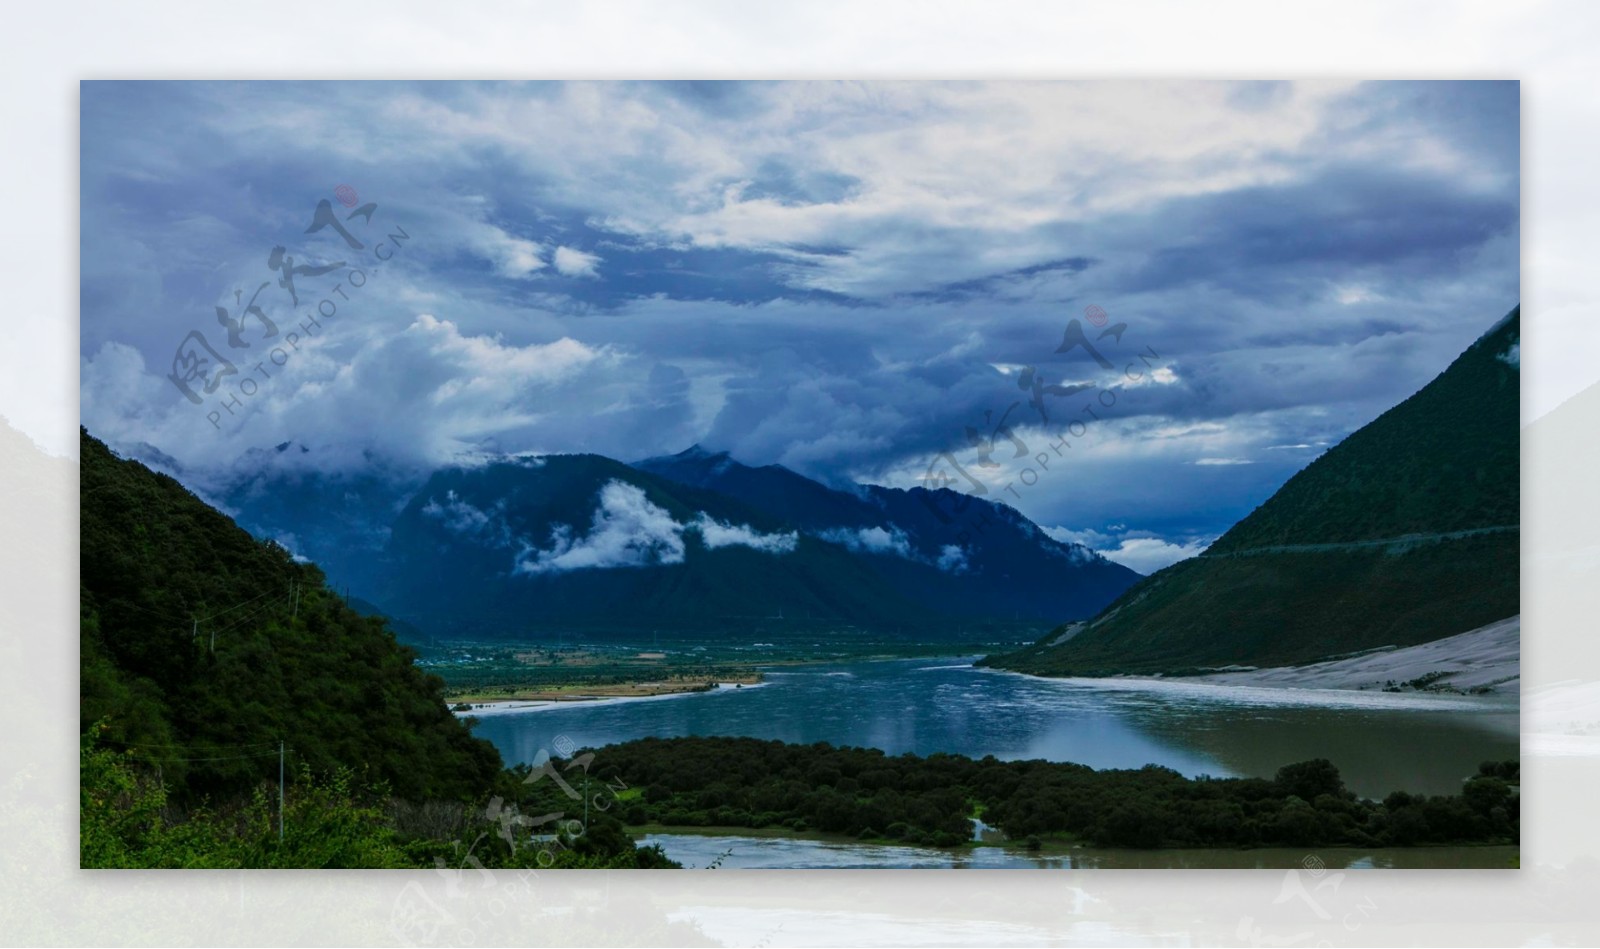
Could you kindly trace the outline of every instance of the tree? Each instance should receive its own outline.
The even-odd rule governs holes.
[[[1314,801],[1320,795],[1344,796],[1346,792],[1341,776],[1330,760],[1321,758],[1282,767],[1277,772],[1275,781],[1282,793],[1295,796],[1304,801]]]

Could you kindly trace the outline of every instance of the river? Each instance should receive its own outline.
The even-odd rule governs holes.
[[[643,835],[640,844],[659,844],[667,855],[687,868],[754,869],[1126,869],[1131,868],[1286,869],[1306,866],[1309,858],[1330,869],[1469,868],[1509,869],[1515,866],[1518,848],[1509,846],[1392,848],[1320,848],[1188,849],[1142,850],[1082,848],[1035,854],[1018,847],[987,846],[947,849],[898,845],[763,836],[686,833],[653,833]]]
[[[638,701],[579,703],[482,717],[476,733],[494,742],[508,763],[532,762],[542,749],[605,745],[647,736],[719,735],[877,747],[891,754],[944,752],[1006,760],[1037,758],[1081,763],[1097,768],[1135,768],[1154,762],[1190,776],[1271,776],[1281,765],[1322,756],[1334,761],[1355,793],[1375,798],[1397,789],[1434,794],[1456,793],[1481,761],[1519,757],[1518,712],[1515,696],[1453,696],[1219,686],[1156,680],[1054,680],[975,668],[969,659],[911,659],[788,666],[767,669],[764,685]]]

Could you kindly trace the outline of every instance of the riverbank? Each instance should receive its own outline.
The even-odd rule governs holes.
[[[660,845],[668,857],[688,868],[716,866],[722,869],[1303,869],[1314,859],[1319,869],[1514,869],[1520,865],[1520,848],[1515,845],[1445,846],[1361,848],[1347,847],[1290,848],[1286,847],[1133,849],[1129,848],[1052,847],[1036,852],[1014,845],[969,845],[940,848],[913,845],[720,828],[674,828],[635,834],[638,846]]]
[[[457,715],[476,717],[556,709],[579,705],[590,707],[677,698],[693,695],[701,695],[720,690],[754,690],[768,685],[755,676],[743,681],[732,680],[709,683],[632,683],[611,687],[594,688],[581,691],[555,691],[537,692],[486,701],[451,700],[452,711]]]
[[[1174,677],[1180,681],[1264,688],[1417,692],[1517,695],[1520,689],[1520,615],[1461,634],[1410,647],[1380,649],[1353,656],[1298,666],[1220,671],[1201,675]]]

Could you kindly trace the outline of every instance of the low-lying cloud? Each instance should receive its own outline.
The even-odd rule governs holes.
[[[888,556],[894,556],[919,563],[930,564],[948,573],[965,573],[969,568],[965,550],[957,545],[943,545],[936,557],[918,553],[905,533],[897,527],[887,528],[875,526],[864,528],[831,528],[818,533],[818,538],[842,545],[853,551]]]
[[[423,515],[440,521],[451,532],[462,535],[478,536],[503,525],[503,505],[492,514],[480,509],[458,497],[455,491],[449,490],[442,501],[431,497],[421,510]]]
[[[821,539],[840,544],[854,551],[897,556],[913,560],[918,559],[906,535],[898,528],[887,530],[880,526],[865,528],[832,528],[821,531],[818,535]]]
[[[942,546],[936,566],[947,572],[957,574],[966,572],[969,568],[965,550],[957,545],[951,544]]]
[[[709,550],[730,546],[743,546],[769,553],[789,553],[795,550],[798,542],[798,533],[793,531],[768,534],[763,534],[746,525],[731,525],[720,522],[702,512],[688,528],[698,532],[702,541]]]
[[[1175,563],[1201,554],[1215,538],[1195,538],[1175,542],[1141,532],[1107,533],[1091,529],[1077,530],[1061,527],[1042,527],[1046,535],[1060,542],[1088,547],[1101,556],[1144,575],[1148,575]]]
[[[513,573],[524,574],[554,573],[580,569],[607,569],[678,564],[686,560],[686,532],[695,531],[708,549],[741,546],[776,555],[794,552],[799,540],[796,532],[764,534],[747,525],[722,523],[702,512],[688,523],[677,522],[668,511],[650,501],[640,487],[614,479],[602,487],[587,535],[575,538],[571,525],[559,524],[552,531],[549,546],[541,548],[525,543],[517,558]]]
[[[602,569],[682,563],[685,559],[684,528],[665,510],[647,499],[642,489],[619,481],[611,481],[602,488],[588,535],[574,539],[570,525],[557,525],[552,534],[552,545],[546,549],[526,548],[518,558],[514,573],[536,574],[583,569]]]

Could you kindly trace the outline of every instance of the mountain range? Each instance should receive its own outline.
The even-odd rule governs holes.
[[[245,528],[315,560],[354,603],[389,617],[402,638],[530,639],[571,635],[618,638],[747,636],[768,641],[794,636],[952,641],[1027,638],[1067,617],[1089,617],[1140,578],[1138,574],[1078,544],[1056,541],[1010,506],[950,492],[859,485],[832,488],[779,465],[753,467],[700,447],[631,464],[590,454],[503,457],[429,472],[409,472],[371,463],[350,474],[318,472],[307,447],[287,443],[249,454],[213,498]],[[136,454],[170,469],[173,465],[144,445]],[[943,512],[959,507],[965,515],[957,525]]]
[[[311,449],[291,442],[251,453],[212,497],[245,528],[317,561],[354,603],[390,618],[403,637],[418,639],[691,638],[895,638],[911,641],[990,641],[1049,633],[1022,651],[985,660],[995,666],[1042,674],[1121,674],[1292,664],[1451,636],[1519,613],[1520,515],[1518,410],[1520,309],[1514,309],[1429,384],[1319,457],[1202,553],[1144,578],[1080,545],[1055,541],[1012,507],[948,491],[824,485],[779,465],[751,466],[700,447],[631,464],[590,454],[499,457],[430,471],[404,471],[367,458],[343,474],[321,471]],[[141,445],[136,453],[170,467],[154,448]],[[970,512],[955,525],[942,513],[957,506]]]

